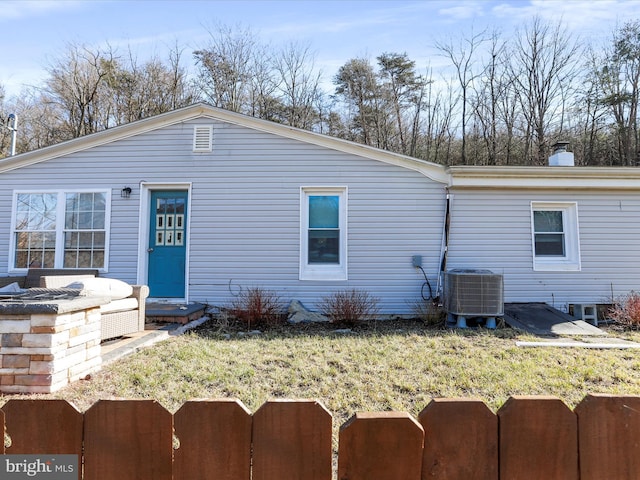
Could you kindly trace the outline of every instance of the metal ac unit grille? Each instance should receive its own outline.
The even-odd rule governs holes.
[[[504,312],[503,285],[503,276],[487,270],[452,270],[445,273],[444,290],[444,309],[449,313],[462,316],[502,316]]]

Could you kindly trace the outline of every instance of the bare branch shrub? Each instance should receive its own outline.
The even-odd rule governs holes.
[[[430,301],[420,299],[411,303],[412,312],[414,316],[428,326],[434,326],[444,322],[444,312],[439,306]]]
[[[284,304],[275,292],[257,287],[253,287],[242,291],[232,302],[227,311],[248,329],[260,326],[273,326],[284,322]]]
[[[612,306],[608,312],[609,317],[618,323],[633,329],[637,329],[640,328],[640,293],[633,291],[616,299]]]
[[[369,320],[373,320],[379,311],[378,306],[379,300],[365,291],[353,289],[336,292],[324,297],[318,305],[318,307],[322,314],[329,318],[329,322],[353,326],[363,321]]]

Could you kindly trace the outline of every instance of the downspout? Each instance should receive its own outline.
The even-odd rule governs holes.
[[[451,199],[451,195],[447,187],[446,189],[446,199],[444,220],[443,227],[443,233],[441,245],[441,259],[440,268],[438,276],[437,293],[438,298],[442,298],[443,288],[443,276],[446,271],[446,266],[447,262],[449,241],[450,221]]]

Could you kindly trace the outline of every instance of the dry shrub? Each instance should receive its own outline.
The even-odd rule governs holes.
[[[328,318],[330,322],[349,326],[353,326],[363,321],[375,319],[378,312],[378,299],[371,296],[368,292],[355,289],[348,289],[350,290],[339,291],[324,297],[318,305],[319,311]]]
[[[275,292],[257,287],[253,287],[242,291],[232,302],[227,311],[246,328],[264,327],[273,326],[283,323],[285,318],[285,314],[284,304]]]
[[[610,318],[618,323],[634,329],[640,328],[640,294],[632,290],[631,292],[618,298],[609,310],[608,315]]]
[[[431,301],[420,299],[411,304],[412,311],[416,318],[420,319],[426,326],[434,326],[443,323],[445,318],[445,313],[438,305]]]

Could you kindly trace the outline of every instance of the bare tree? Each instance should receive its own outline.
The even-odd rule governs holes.
[[[278,121],[278,110],[280,103],[277,99],[277,85],[274,79],[274,75],[272,61],[272,54],[266,45],[258,44],[253,52],[253,57],[252,72],[250,80],[250,90],[248,110],[248,114],[252,116],[274,121]]]
[[[640,100],[640,21],[635,20],[627,23],[614,33],[611,47],[605,50],[604,54],[596,66],[596,73],[601,93],[601,101],[606,107],[613,120],[615,127],[614,135],[616,140],[618,154],[621,165],[634,165],[638,162],[639,150],[638,111]]]
[[[198,83],[205,98],[211,102],[214,106],[237,112],[243,112],[249,104],[252,92],[252,78],[256,70],[255,66],[258,41],[255,35],[250,29],[239,26],[235,29],[221,24],[215,31],[210,32],[211,40],[207,48],[194,51],[194,57],[199,68]]]
[[[48,69],[49,77],[46,82],[45,95],[45,101],[56,105],[62,115],[64,124],[70,139],[95,132],[106,126],[99,124],[100,99],[98,94],[103,80],[109,73],[109,66],[114,60],[113,51],[91,50],[87,47],[75,44],[70,44],[65,55]]]
[[[481,74],[474,69],[476,59],[477,49],[488,39],[484,31],[477,34],[471,33],[470,37],[463,38],[458,42],[451,41],[448,43],[437,43],[436,48],[451,61],[454,66],[461,93],[461,106],[462,110],[461,115],[461,164],[467,164],[466,145],[466,135],[468,116],[467,112],[469,100],[469,93],[473,82]]]
[[[167,63],[155,57],[140,65],[130,49],[124,60],[112,49],[92,49],[80,45],[70,44],[65,52],[48,68],[49,76],[43,89],[33,88],[21,95],[17,108],[25,110],[20,115],[21,119],[19,144],[26,150],[45,146],[165,112],[192,103],[194,99],[194,91],[180,63],[181,51],[177,48],[171,52]]]
[[[498,132],[501,127],[500,120],[500,97],[506,94],[503,82],[503,60],[504,44],[496,32],[491,35],[490,42],[489,59],[483,70],[480,81],[473,85],[474,97],[471,101],[475,120],[479,128],[479,134],[483,139],[486,159],[486,164],[493,165],[498,164]]]
[[[509,54],[511,79],[517,92],[522,114],[525,120],[524,127],[526,149],[533,163],[545,164],[548,154],[548,136],[554,133],[561,135],[565,101],[572,94],[573,82],[576,75],[579,46],[560,24],[550,25],[545,24],[537,16],[529,25],[516,36],[513,48]]]
[[[455,137],[454,128],[452,127],[453,121],[453,114],[457,98],[449,84],[446,91],[437,90],[431,81],[427,86],[425,98],[425,108],[426,126],[423,138],[423,153],[418,150],[419,157],[438,163],[450,163],[450,156],[451,146]]]
[[[320,88],[321,72],[315,71],[314,64],[314,56],[310,50],[309,46],[305,46],[292,42],[287,44],[274,56],[273,62],[277,87],[283,108],[283,123],[296,127],[311,130],[318,119],[314,106],[323,94]]]
[[[577,164],[584,165],[598,165],[613,164],[617,156],[614,149],[609,148],[608,134],[608,107],[602,100],[605,96],[602,89],[601,80],[602,57],[600,49],[596,49],[592,47],[586,50],[584,66],[581,72],[579,85],[572,100],[571,110],[571,125],[573,150]]]
[[[41,148],[70,139],[69,132],[64,125],[64,119],[60,117],[60,112],[56,105],[47,101],[40,90],[34,87],[24,88],[12,101],[9,108],[19,116],[16,150],[17,154]]]
[[[8,112],[5,106],[5,90],[4,85],[0,84],[0,158],[6,157],[9,153],[9,149],[11,134],[8,127],[7,123],[8,116],[10,112]]]
[[[184,106],[193,102],[195,94],[180,63],[181,52],[177,46],[170,53],[169,65],[157,57],[153,57],[140,66],[133,53],[129,50],[126,63],[119,59],[104,62],[108,73],[101,87],[103,124],[107,126],[124,124],[159,114]]]

